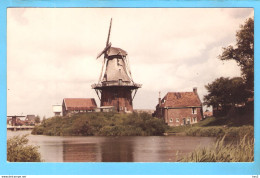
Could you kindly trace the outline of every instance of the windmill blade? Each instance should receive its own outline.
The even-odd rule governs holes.
[[[132,82],[134,83],[132,76],[130,67],[128,55],[125,59],[126,63],[126,66],[127,72]]]
[[[108,31],[108,36],[106,44],[106,46],[102,52],[98,54],[97,58],[95,59],[97,59],[102,56],[102,55],[106,53],[106,51],[110,48],[112,44],[109,42],[111,30],[112,24],[112,18],[111,18],[110,22],[109,33]]]
[[[109,33],[108,31],[108,36],[106,44],[106,48],[109,44],[109,42],[111,30],[112,22],[112,18],[111,18],[110,22]]]
[[[112,44],[110,43],[109,42],[108,46],[105,47],[102,52],[99,53],[96,59],[97,59],[103,55],[104,54],[105,56],[105,54],[109,48],[110,48]]]
[[[99,53],[96,59],[97,59],[103,55],[105,49],[100,53]]]
[[[105,66],[107,61],[105,57],[102,64],[102,67],[99,79],[98,83],[102,82],[101,81],[101,77],[102,78],[104,72],[103,71],[104,66]]]

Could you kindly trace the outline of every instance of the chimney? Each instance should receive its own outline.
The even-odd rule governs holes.
[[[161,100],[160,93],[162,92],[159,92],[159,108],[161,105]]]
[[[197,94],[197,87],[194,87],[193,90],[194,93]]]

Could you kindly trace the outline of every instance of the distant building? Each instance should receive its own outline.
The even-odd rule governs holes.
[[[35,115],[27,115],[24,121],[24,125],[30,125],[31,126],[35,125],[35,121],[36,117]]]
[[[56,104],[57,105],[53,105],[52,108],[53,112],[55,116],[62,116],[62,105]]]
[[[199,122],[202,118],[203,113],[202,110],[202,104],[197,93],[197,88],[193,88],[193,92],[168,92],[164,98],[162,100],[159,96],[159,102],[157,106],[156,105],[156,110],[153,114],[153,116],[164,119],[165,123],[166,123],[170,126],[176,126],[193,124]]]
[[[94,112],[97,107],[96,102],[94,98],[64,98],[63,101],[62,106],[62,110],[63,116],[72,115],[70,114],[85,112]]]
[[[7,125],[13,126],[12,125],[12,117],[7,117]]]
[[[24,116],[17,116],[13,115],[15,116],[7,116],[7,125],[12,126],[20,126],[25,125],[25,121],[20,119],[22,118],[20,117],[26,117]]]

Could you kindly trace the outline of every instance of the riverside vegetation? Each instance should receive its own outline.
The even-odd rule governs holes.
[[[164,123],[162,119],[155,118],[147,113],[134,113],[130,114],[110,113],[82,113],[80,114],[76,114],[70,117],[55,117],[44,120],[40,125],[35,127],[31,134],[37,134],[61,136],[75,135],[76,136],[138,136],[161,135],[166,132],[182,133],[182,135],[193,136],[205,136],[216,137],[217,139],[216,143],[210,147],[204,148],[199,147],[193,152],[179,159],[180,162],[250,162],[254,160],[254,137],[253,120],[248,119],[245,125],[245,116],[249,114],[245,112],[245,115],[233,114],[224,117],[216,118],[213,117],[205,119],[196,124],[192,125],[173,127],[169,127]]]
[[[183,162],[250,162],[254,161],[254,130],[253,123],[254,125],[253,116],[253,110],[249,110],[243,113],[235,112],[231,112],[226,116],[217,118],[213,117],[207,118],[194,125],[182,126],[170,128],[166,131],[177,133],[182,133],[182,135],[193,136],[199,136],[216,137],[217,140],[215,144],[211,146],[202,148],[198,147],[196,150],[184,157],[179,159],[178,161]]]
[[[29,141],[27,137],[29,135],[23,135],[21,136],[15,136],[7,140],[7,161],[12,162],[41,162],[41,156],[38,150],[39,147],[30,145],[28,145],[28,141]]]
[[[178,161],[183,162],[253,162],[254,160],[254,140],[252,137],[245,135],[244,137],[232,142],[228,144],[224,141],[226,137],[224,136],[216,141],[215,145],[209,147],[203,148],[198,148],[194,151],[186,156],[178,160]]]
[[[155,118],[147,113],[140,113],[124,114],[109,112],[111,113],[81,113],[70,116],[72,117],[67,116],[61,117],[55,117],[44,120],[41,125],[37,126],[33,129],[32,134],[44,135],[57,136],[69,136],[67,135],[76,136],[144,136],[161,135],[165,132],[168,127],[161,119]]]

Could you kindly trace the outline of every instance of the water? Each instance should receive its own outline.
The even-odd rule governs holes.
[[[173,162],[180,158],[187,153],[191,152],[199,146],[209,146],[215,142],[215,138],[209,137],[172,136],[128,136],[112,137],[90,136],[53,136],[33,135],[29,135],[29,144],[40,146],[39,152],[40,151],[42,158],[45,162]],[[31,131],[7,131],[7,138],[17,135],[27,134]]]

